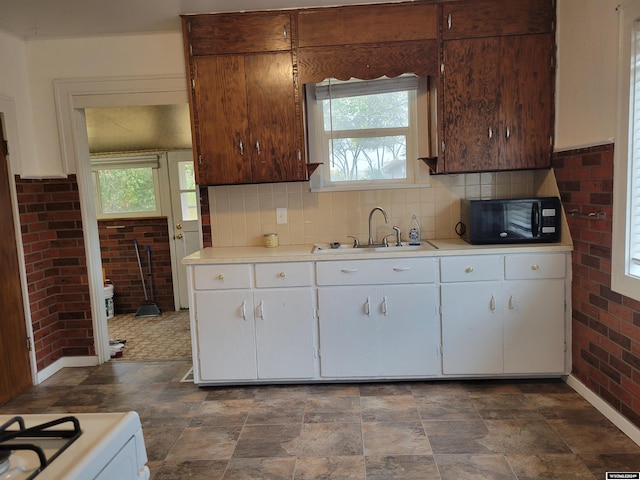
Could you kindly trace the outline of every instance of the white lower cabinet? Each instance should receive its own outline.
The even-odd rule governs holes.
[[[312,264],[308,263],[286,264],[261,264],[255,266],[255,281],[251,281],[251,271],[240,269],[236,271],[210,266],[211,274],[203,275],[195,266],[195,316],[198,369],[198,379],[201,383],[226,381],[307,379],[316,376],[316,328],[314,291],[311,286]],[[236,278],[247,275],[246,281]],[[229,284],[232,289],[224,289]]]
[[[406,377],[415,376],[426,377],[436,375],[440,372],[438,348],[440,342],[437,313],[437,298],[434,278],[437,261],[430,259],[369,260],[341,262],[324,262],[317,265],[320,349],[320,371],[322,377],[346,378],[351,377]],[[372,282],[388,284],[371,286]]]
[[[441,296],[443,373],[454,375],[511,374],[565,374],[567,368],[566,353],[566,254],[529,254],[509,256],[482,256],[449,257],[441,259]]]

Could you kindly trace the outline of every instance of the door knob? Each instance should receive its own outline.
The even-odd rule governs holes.
[[[180,230],[181,228],[182,230],[182,226],[181,223],[177,223],[179,224],[176,224],[176,229]]]
[[[176,236],[176,239],[180,239],[179,240],[183,238],[183,234],[182,233],[178,233]]]

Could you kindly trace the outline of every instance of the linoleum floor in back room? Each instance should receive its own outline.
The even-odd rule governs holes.
[[[448,381],[363,384],[331,384],[200,388],[183,380],[192,366],[186,361],[146,362],[118,361],[95,367],[66,368],[1,407],[0,413],[82,412],[137,411],[141,415],[152,480],[275,479],[440,479],[444,480],[477,479],[604,479],[606,471],[640,471],[640,448],[561,380],[521,381]]]

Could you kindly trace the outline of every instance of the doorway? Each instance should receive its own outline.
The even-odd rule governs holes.
[[[117,339],[128,342],[119,347],[117,358],[132,360],[173,360],[190,358],[190,343],[188,315],[189,298],[187,290],[186,269],[180,262],[183,257],[200,249],[199,207],[195,179],[187,105],[146,105],[142,106],[88,108],[84,110],[91,163],[92,186],[95,199],[103,271],[112,285],[114,310],[110,311],[106,304],[108,333],[112,359]],[[134,316],[143,301],[157,303],[162,313],[154,317]]]

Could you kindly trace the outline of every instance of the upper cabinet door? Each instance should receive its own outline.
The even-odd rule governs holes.
[[[183,16],[183,28],[186,44],[190,46],[190,53],[195,56],[204,55],[254,53],[291,50],[292,42],[290,13],[278,13],[262,12],[260,13]]]
[[[450,2],[442,4],[442,36],[443,40],[540,33],[550,33],[554,31],[555,11],[553,0],[475,0]]]
[[[249,119],[249,155],[251,159],[252,183],[306,180],[306,168],[302,161],[302,132],[298,122],[299,118],[296,103],[292,58],[289,52],[249,55],[245,59],[245,69],[247,96],[247,111]]]
[[[248,124],[244,58],[240,56],[204,56],[192,58],[191,64],[193,84],[191,105],[194,120],[192,126],[195,141],[194,152],[197,158],[196,164],[196,180],[199,185],[235,184],[251,181],[251,166],[248,149]]]
[[[441,129],[444,148],[440,153],[440,161],[444,159],[446,172],[464,172],[493,170],[497,168],[498,162],[499,144],[498,140],[502,89],[500,71],[500,40],[496,38],[447,41],[444,46],[444,87],[442,92],[444,104]]]
[[[550,165],[553,144],[554,114],[554,91],[553,87],[554,71],[554,38],[552,34],[517,36],[501,39],[501,74],[502,109],[500,129],[501,141],[501,154],[498,158],[498,169],[526,169],[546,167]]]

